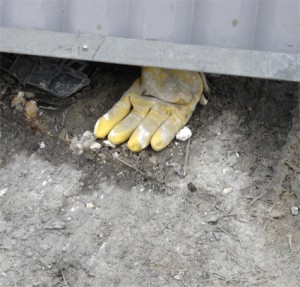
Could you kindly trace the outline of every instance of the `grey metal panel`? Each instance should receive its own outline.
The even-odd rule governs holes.
[[[69,1],[65,1],[64,26],[60,31],[74,33],[85,33],[95,35],[121,37],[125,37],[127,33],[127,27],[128,1],[103,0],[85,1],[77,1],[71,0]]]
[[[224,47],[261,50],[275,52],[300,53],[300,0],[294,0],[86,0],[1,0],[0,22],[3,27],[35,28],[53,31],[57,31],[139,39],[149,39],[169,42]]]
[[[64,1],[52,0],[2,0],[1,11],[1,25],[6,27],[27,28],[35,28],[53,31],[61,31],[63,20],[63,13]]]
[[[299,55],[300,51],[300,0],[155,0],[0,0],[0,51],[69,58],[136,65],[146,65],[193,70],[216,73],[300,81]],[[9,28],[29,28],[29,30],[7,29]],[[88,49],[82,49],[82,45],[88,45]],[[46,31],[61,32],[68,33],[52,33]]]
[[[300,52],[300,1],[298,0],[294,1],[286,0],[275,1],[265,0],[260,2],[256,23],[255,40],[253,48],[257,50],[288,52]]]
[[[194,2],[189,0],[181,1],[176,0],[154,1],[141,1],[130,1],[128,20],[128,33],[126,36],[137,39],[156,40],[181,43],[190,43],[191,39],[191,30],[193,14],[193,10]]]
[[[255,22],[258,4],[259,0],[241,1],[230,1],[208,0],[196,1],[194,11],[192,42],[194,44],[210,45],[211,46],[224,47],[239,48],[252,49],[254,37]]]
[[[197,45],[188,45],[158,41],[151,41],[97,36],[82,34],[63,33],[38,30],[26,30],[6,28],[0,28],[0,51],[30,54],[45,56],[50,56],[113,63],[147,66],[153,66],[177,69],[182,69],[224,74],[285,80],[300,81],[300,54],[275,53],[242,49],[222,48]]]

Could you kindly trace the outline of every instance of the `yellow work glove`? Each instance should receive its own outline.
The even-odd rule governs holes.
[[[120,144],[128,140],[128,147],[131,151],[138,152],[145,148],[151,143],[152,148],[157,151],[161,150],[167,146],[173,139],[178,131],[188,122],[198,102],[205,104],[207,102],[203,95],[203,81],[199,73],[195,72],[154,68],[142,68],[142,74],[141,78],[137,79],[130,88],[113,107],[113,108],[98,120],[95,126],[94,133],[97,138],[105,138],[108,134],[108,139],[115,144]]]

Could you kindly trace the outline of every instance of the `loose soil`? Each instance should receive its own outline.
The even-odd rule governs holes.
[[[92,84],[71,98],[59,100],[31,88],[22,86],[9,76],[2,74],[0,84],[1,133],[0,178],[0,286],[66,286],[281,286],[297,286],[300,281],[300,215],[291,215],[291,207],[300,207],[300,180],[299,83],[225,76],[207,75],[212,89],[207,107],[197,107],[188,125],[193,132],[192,138],[185,142],[174,141],[163,151],[155,152],[149,148],[137,154],[130,152],[125,144],[113,149],[104,145],[97,151],[88,150],[79,155],[70,151],[70,140],[88,130],[92,131],[96,120],[110,108],[139,75],[139,67],[97,64],[90,66],[88,71]],[[22,90],[36,100],[40,109],[38,118],[28,122],[21,112],[11,107],[12,97]]]

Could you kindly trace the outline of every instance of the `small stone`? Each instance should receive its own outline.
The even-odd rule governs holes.
[[[176,275],[173,277],[177,280],[182,280],[184,275],[184,273],[185,272],[181,271]]]
[[[45,147],[45,143],[44,142],[40,142],[39,145],[40,149],[44,149]]]
[[[25,104],[24,93],[22,90],[21,92],[20,92],[15,96],[13,97],[12,101],[11,106],[14,107],[18,106],[19,104],[23,105]]]
[[[181,141],[185,141],[191,137],[192,136],[192,132],[189,127],[185,126],[187,127],[182,128],[181,130],[177,132],[176,137],[176,139]]]
[[[215,216],[213,216],[209,218],[207,222],[208,224],[212,225],[216,225],[218,222],[218,218]]]
[[[89,131],[85,131],[82,136],[80,140],[82,145],[83,149],[89,149],[94,142],[95,141],[95,137],[93,133]]]
[[[104,144],[109,147],[112,148],[116,148],[116,145],[112,143],[108,140],[104,140],[103,143]]]
[[[299,213],[299,208],[297,206],[293,206],[292,208],[291,206],[291,214],[295,216],[297,216]]]
[[[227,167],[223,169],[223,174],[228,174],[232,172],[234,170],[230,167]]]
[[[111,155],[115,158],[118,158],[119,157],[119,153],[117,152],[115,152]]]
[[[90,149],[91,145],[95,142],[95,138],[93,134],[89,131],[87,131],[79,138],[76,136],[74,136],[70,143],[70,148],[73,152],[75,154],[80,155],[84,152],[83,151]]]
[[[5,196],[6,191],[7,193],[8,188],[3,188],[5,189],[1,189],[0,192],[0,196],[1,198],[4,194]]]
[[[92,202],[88,202],[87,204],[86,202],[86,208],[91,209],[95,208],[94,207],[94,204]]]
[[[222,192],[222,194],[228,194],[232,192],[233,190],[233,188],[229,187],[225,188],[224,188]]]
[[[208,101],[203,94],[202,95],[199,102],[201,105],[207,105]]]
[[[188,187],[189,191],[194,192],[198,189],[196,187],[191,181],[189,184],[188,182]]]
[[[23,113],[24,109],[24,105],[25,104],[21,103],[16,106],[15,107],[15,111],[20,112],[18,113]]]
[[[67,144],[71,143],[70,142],[70,138],[66,129],[62,129],[58,136],[58,138]]]
[[[28,120],[30,120],[36,117],[38,114],[39,109],[36,102],[37,101],[31,100],[27,102],[26,101],[25,108],[25,115]]]
[[[101,149],[101,144],[97,142],[94,142],[90,147],[91,150],[97,150]]]
[[[271,217],[275,219],[279,219],[284,217],[286,214],[284,211],[285,210],[279,209],[273,209],[269,215]]]
[[[83,150],[78,148],[79,141],[77,136],[74,136],[70,142],[70,150],[75,154],[79,155],[83,153]]]

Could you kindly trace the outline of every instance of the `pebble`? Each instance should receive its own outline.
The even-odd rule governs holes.
[[[21,92],[20,92],[15,96],[13,97],[11,105],[13,107],[19,106],[17,105],[21,104],[21,105],[25,104],[24,93],[22,90]]]
[[[216,225],[218,222],[218,218],[216,216],[212,216],[208,219],[207,223],[211,225]]]
[[[115,158],[118,158],[119,157],[119,153],[117,152],[115,152],[111,155]]]
[[[181,271],[176,275],[173,277],[177,280],[182,280],[184,275],[184,273],[185,272]]]
[[[94,142],[90,147],[91,150],[97,150],[101,149],[101,144],[97,142]]]
[[[25,110],[25,114],[27,119],[30,120],[36,117],[38,114],[39,109],[36,102],[37,101],[31,100],[27,102],[26,102],[24,110]]]
[[[39,145],[40,149],[44,149],[45,147],[45,143],[44,142],[40,142]]]
[[[104,140],[103,143],[104,144],[109,147],[114,148],[116,148],[116,145],[112,143],[108,140]]]
[[[198,189],[196,187],[191,181],[189,184],[188,182],[188,187],[189,191],[194,192]]]
[[[231,167],[227,167],[223,169],[223,174],[228,174],[234,171],[233,170]]]
[[[95,141],[95,139],[94,134],[89,131],[87,131],[83,133],[83,135],[79,138],[76,136],[71,140],[70,144],[70,148],[74,153],[78,155],[82,154],[84,150],[88,150]]]
[[[89,149],[92,144],[94,143],[95,139],[95,137],[93,133],[89,131],[85,131],[80,139],[83,149]]]
[[[20,113],[23,113],[24,109],[24,105],[22,103],[18,104],[16,107],[15,105],[15,110]]]
[[[94,204],[92,202],[88,202],[87,204],[86,202],[86,208],[93,209],[94,208]]]
[[[292,208],[291,206],[291,214],[295,216],[297,216],[299,213],[299,208],[297,206],[293,206]]]
[[[176,138],[176,139],[181,141],[185,141],[191,137],[192,136],[192,132],[189,127],[185,126],[187,127],[182,128],[178,133],[177,131]]]
[[[233,190],[233,188],[229,187],[227,187],[223,189],[222,194],[228,194],[232,192]]]
[[[3,188],[5,189],[0,190],[0,196],[1,198],[4,194],[5,196],[6,191],[7,193],[8,188]]]

